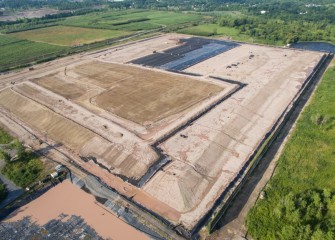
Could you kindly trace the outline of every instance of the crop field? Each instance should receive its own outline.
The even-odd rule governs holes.
[[[27,26],[21,24],[11,25],[9,29],[2,29],[2,33],[8,31],[9,35],[4,35],[0,34],[0,44],[1,48],[0,57],[0,71],[4,71],[13,68],[35,63],[37,61],[45,61],[76,52],[87,50],[85,46],[101,47],[107,44],[102,41],[109,39],[116,39],[126,37],[139,31],[143,31],[156,29],[183,24],[189,24],[201,21],[204,17],[200,15],[170,12],[135,10],[126,10],[122,11],[106,11],[71,17],[54,21],[51,23],[41,23],[35,26],[37,29],[29,29],[31,25]],[[101,41],[101,45],[95,45],[93,44]],[[20,58],[16,58],[19,54]]]
[[[16,38],[9,35],[0,35],[0,46],[2,47],[7,45],[16,43],[22,41],[21,39]]]
[[[25,39],[37,42],[42,42],[54,45],[69,46],[75,46],[100,41],[107,39],[115,38],[127,35],[130,32],[122,31],[109,30],[97,29],[92,29],[75,27],[63,26],[52,26],[54,27],[49,27],[15,33],[10,34],[20,39]]]
[[[202,16],[193,14],[175,13],[171,12],[149,11],[139,11],[130,10],[126,11],[111,11],[100,13],[95,13],[82,16],[78,16],[69,18],[62,22],[60,24],[72,26],[109,29],[116,30],[133,31],[155,29],[164,26],[176,25],[198,21],[202,19]]]
[[[4,35],[0,35],[0,45],[1,49],[0,54],[0,71],[5,68],[12,65],[15,66],[15,65],[24,64],[38,59],[43,57],[44,55],[52,53],[58,53],[63,51],[67,49],[67,47],[57,46],[47,44],[43,43],[38,43],[19,39],[12,36]],[[17,57],[20,56],[20,58]]]

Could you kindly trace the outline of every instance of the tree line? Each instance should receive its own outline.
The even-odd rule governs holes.
[[[264,39],[276,42],[281,41],[290,44],[299,41],[327,41],[331,42],[335,40],[335,26],[331,25],[324,21],[306,21],[290,20],[272,19],[253,16],[244,16],[240,17],[228,16],[222,16],[218,21],[220,26],[232,27],[238,29],[242,34],[246,34],[253,37]]]
[[[283,239],[287,240],[294,239],[304,239],[321,240],[319,239],[330,240],[335,238],[335,193],[327,189],[320,190],[318,189],[311,189],[296,195],[292,193],[290,193],[282,198],[273,209],[262,209],[263,211],[252,209],[250,213],[254,216],[247,219],[249,231],[253,236],[262,236],[262,239]]]

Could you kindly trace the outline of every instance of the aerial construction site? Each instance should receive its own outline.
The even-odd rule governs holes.
[[[327,54],[322,53],[194,37],[176,34],[166,34],[94,52],[76,55],[36,66],[34,70],[24,70],[0,76],[0,103],[1,123],[19,135],[19,131],[12,128],[18,125],[38,139],[31,147],[38,149],[41,142],[46,142],[54,149],[68,157],[70,166],[94,175],[120,195],[151,214],[186,238],[196,238],[205,226],[211,228],[257,161],[261,153],[277,132],[304,89],[327,61]]]

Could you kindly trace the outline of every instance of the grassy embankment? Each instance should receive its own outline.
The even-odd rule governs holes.
[[[264,193],[264,199],[260,199],[252,209],[249,214],[247,219],[248,231],[254,239],[335,239],[335,233],[335,144],[335,66],[333,65],[326,73],[310,103],[305,109],[297,123],[297,125],[284,149],[279,161],[273,177],[266,186]]]

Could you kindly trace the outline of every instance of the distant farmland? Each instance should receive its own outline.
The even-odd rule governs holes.
[[[177,13],[172,12],[150,11],[129,11],[95,13],[79,16],[68,18],[60,24],[71,26],[99,28],[116,30],[133,31],[155,29],[168,26],[188,23],[192,22],[196,22],[202,19],[203,16],[191,14]]]
[[[28,31],[24,31],[12,34],[12,35],[21,39],[25,39],[38,42],[42,42],[51,44],[56,45],[69,46],[73,46],[95,42],[100,41],[107,39],[119,37],[124,36],[129,34],[129,32],[123,31],[112,30],[94,29],[74,27],[64,26],[54,26],[52,27],[42,28]]]
[[[71,54],[89,50],[89,49],[100,48],[108,45],[113,44],[114,40],[125,38],[132,35],[141,34],[141,36],[134,36],[134,38],[143,38],[145,34],[153,34],[144,31],[168,29],[169,30],[177,28],[189,27],[191,24],[198,23],[206,18],[200,15],[170,12],[139,10],[124,10],[122,11],[105,11],[53,20],[52,23],[41,20],[34,25],[17,23],[0,28],[0,32],[9,34],[4,35],[0,35],[0,45],[1,49],[0,56],[0,72],[21,67],[38,62],[46,61]]]
[[[11,36],[5,35],[0,35],[0,49],[1,47],[0,56],[0,71],[9,67],[22,64],[36,60],[38,58],[43,58],[44,55],[53,53],[57,54],[67,49],[67,47],[51,45],[43,43],[39,43],[33,42],[26,40],[22,40]]]

